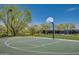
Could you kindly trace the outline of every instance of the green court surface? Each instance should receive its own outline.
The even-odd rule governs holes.
[[[51,38],[47,38],[35,37],[11,37],[7,38],[0,38],[0,55],[78,55],[79,53],[79,41],[73,40],[59,39],[52,40]]]

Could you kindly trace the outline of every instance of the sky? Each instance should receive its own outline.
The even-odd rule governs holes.
[[[77,4],[27,4],[23,5],[25,4],[20,4],[18,5],[19,9],[22,9],[23,6],[27,7],[27,9],[29,9],[31,13],[32,19],[31,23],[34,24],[36,24],[45,23],[47,18],[49,17],[53,17],[54,19],[54,23],[57,24],[61,24],[68,23],[75,24],[78,28],[79,24],[79,5]],[[1,5],[0,4],[0,6],[1,6]]]
[[[32,18],[32,23],[34,24],[38,24],[46,22],[46,19],[49,17],[53,17],[54,19],[54,23],[56,24],[67,23],[71,23],[77,25],[79,25],[79,5],[75,4],[77,5],[69,4],[67,5],[63,4],[65,5],[61,4],[60,5],[58,4],[40,4],[42,5],[38,4],[39,5],[34,4],[30,4],[25,6],[30,10]],[[24,5],[19,5],[21,7]]]

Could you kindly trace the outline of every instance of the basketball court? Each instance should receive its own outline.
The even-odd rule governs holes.
[[[2,38],[0,40],[1,43],[0,44],[1,48],[0,46],[0,54],[11,54],[9,55],[13,54],[11,55],[18,55],[16,54],[22,55],[20,54],[29,55],[62,55],[63,54],[68,55],[79,54],[79,41],[73,40],[59,39],[55,39],[53,40],[52,38],[38,37],[33,37],[30,36],[26,37],[16,37]]]

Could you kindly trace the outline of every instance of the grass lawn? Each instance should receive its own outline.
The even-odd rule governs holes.
[[[72,40],[79,40],[79,34],[66,35],[60,34],[55,34],[55,38],[67,39]],[[37,37],[45,37],[52,38],[52,34],[37,34],[33,36]]]

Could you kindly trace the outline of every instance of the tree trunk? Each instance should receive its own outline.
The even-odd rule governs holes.
[[[12,27],[11,25],[12,31],[13,36],[16,36],[16,32],[14,28],[13,29],[13,25]]]
[[[16,33],[14,29],[13,30],[13,36],[16,36]]]

